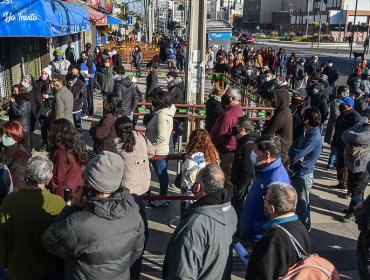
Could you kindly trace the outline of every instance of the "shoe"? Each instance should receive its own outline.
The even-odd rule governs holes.
[[[81,117],[84,119],[88,118],[90,117],[86,114]]]
[[[335,189],[346,190],[347,188],[347,187],[341,183],[338,184],[330,187],[333,189]]]
[[[347,208],[342,209],[342,211],[340,211],[344,214],[348,214],[353,212],[354,211],[352,207]]]
[[[350,192],[347,192],[345,196],[346,199],[351,199],[351,197],[352,197]]]
[[[348,223],[353,222],[355,221],[355,217],[354,212],[351,212],[345,215],[345,216],[341,218],[341,221],[344,223]]]
[[[336,168],[334,166],[328,165],[327,165],[326,169],[329,170],[333,170]]]
[[[150,204],[149,202],[150,206],[155,207],[167,207],[169,205],[169,201],[167,200],[153,200],[155,201],[151,201]]]
[[[47,149],[47,145],[46,144],[42,144],[38,149],[39,152],[45,152]]]

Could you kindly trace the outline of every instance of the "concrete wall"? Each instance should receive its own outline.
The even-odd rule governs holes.
[[[282,0],[261,0],[260,15],[260,23],[263,24],[272,24],[272,13],[274,12],[281,11],[282,7]]]

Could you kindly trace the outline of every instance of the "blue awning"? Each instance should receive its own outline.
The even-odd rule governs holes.
[[[122,20],[118,18],[108,15],[107,16],[107,23],[110,25],[116,25],[125,24],[125,21]]]
[[[90,18],[87,10],[80,6],[57,0],[13,0],[3,3],[0,2],[0,37],[53,37],[76,33],[92,29],[91,28],[90,23]]]

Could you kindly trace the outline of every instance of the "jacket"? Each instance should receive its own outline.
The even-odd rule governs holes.
[[[183,82],[181,78],[182,77],[178,77],[173,81],[171,81],[168,85],[168,91],[170,94],[172,99],[172,103],[175,104],[181,104],[185,103],[185,90]]]
[[[321,92],[320,93],[316,95],[314,93],[311,97],[311,107],[315,107],[316,108],[320,111],[321,117],[321,123],[323,124],[326,120],[329,114],[328,100],[321,90]]]
[[[175,48],[173,47],[170,47],[166,48],[166,56],[168,60],[175,60],[176,58],[176,54],[177,52]]]
[[[309,130],[304,131],[304,132],[297,141],[293,143],[289,150],[289,154],[291,166],[291,170],[298,176],[302,176],[313,173],[317,160],[319,159],[322,147],[322,140],[321,133],[319,127],[316,127]]]
[[[308,95],[302,102],[296,103],[295,103],[293,98],[290,107],[290,109],[292,113],[293,121],[293,143],[298,139],[303,132],[304,130],[304,125],[302,117],[304,110],[306,110],[310,105],[310,98]]]
[[[87,97],[87,91],[86,86],[84,82],[78,78],[77,78],[75,82],[72,85],[69,81],[68,85],[68,89],[72,92],[73,96],[73,101],[74,99],[73,106],[73,112],[78,112],[82,110],[82,106],[85,101],[86,101]]]
[[[206,102],[206,112],[205,125],[205,129],[210,133],[217,119],[224,110],[221,103],[221,97],[217,96],[211,95],[209,99]]]
[[[31,131],[31,120],[32,112],[31,103],[29,100],[25,100],[22,98],[17,98],[14,100],[16,101],[11,103],[8,112],[9,117],[9,121],[15,121],[19,122],[22,126],[23,130],[28,133]]]
[[[254,141],[260,136],[256,133],[251,133],[243,136],[237,140],[237,147],[234,155],[230,177],[233,184],[234,197],[243,197],[248,192],[248,188],[251,184],[255,176],[255,168],[251,160],[251,153],[254,147]]]
[[[188,209],[182,218],[180,223],[176,228],[170,239],[165,256],[162,275],[164,280],[186,279],[201,280],[222,280],[230,279],[231,275],[231,263],[233,240],[233,236],[236,230],[237,218],[235,211],[231,205],[230,201],[230,197],[226,188],[212,193],[208,194],[197,201]]]
[[[173,128],[173,118],[176,111],[176,107],[172,104],[171,107],[158,110],[153,113],[153,117],[148,123],[146,129],[146,135],[148,139],[154,146],[156,155],[168,155],[170,151],[170,145],[172,145],[170,139]]]
[[[248,240],[253,245],[261,239],[265,231],[262,226],[268,221],[264,214],[264,205],[263,198],[267,193],[268,185],[274,182],[280,182],[290,184],[290,180],[286,170],[284,167],[280,158],[278,158],[267,166],[262,168],[260,167],[256,167],[256,176],[251,189],[246,199],[241,220],[240,231],[241,238]]]
[[[327,66],[329,67],[327,67],[323,70],[323,74],[327,75],[328,76],[328,80],[329,84],[332,84],[336,82],[337,79],[338,81],[339,75],[337,71],[337,69]]]
[[[368,97],[360,93],[354,100],[354,110],[358,112],[361,116],[363,116],[365,115],[365,111],[368,107]]]
[[[78,209],[66,206],[56,220],[44,233],[42,237],[44,246],[48,252],[59,257],[64,259],[65,273],[65,279],[72,280],[88,279],[93,280],[109,279],[113,280],[130,279],[129,267],[142,255],[144,244],[144,222],[140,215],[135,202],[130,194],[122,189],[118,191],[108,198],[90,198],[87,207],[83,209]]]
[[[143,55],[141,51],[138,52],[134,51],[133,54],[133,61],[132,61],[135,67],[141,65],[143,57]]]
[[[121,55],[117,53],[118,54],[112,55],[113,67],[118,67],[122,66],[122,60]]]
[[[279,218],[271,220],[264,225],[266,232],[263,237],[255,246],[251,255],[247,270],[246,279],[259,280],[276,279],[287,274],[290,267],[297,263],[300,260],[298,255],[286,232],[275,226],[278,225],[284,228],[296,239],[308,255],[311,251],[311,241],[307,231],[303,224],[298,219],[297,215]]]
[[[68,72],[71,62],[63,58],[62,60],[58,61],[54,60],[49,63],[49,64],[51,67],[51,71],[52,75],[59,74],[66,76],[68,73]]]
[[[111,65],[109,68],[101,67],[99,69],[96,73],[95,76],[94,81],[95,79],[95,84],[97,87],[97,88],[101,90],[103,94],[107,94],[112,92],[113,90],[114,82],[112,78],[113,72],[113,68]]]
[[[57,91],[56,92],[54,96],[53,103],[53,109],[51,113],[52,122],[60,118],[64,118],[68,120],[72,123],[74,123],[73,120],[73,106],[74,100],[73,95],[70,90],[63,86],[62,88]]]
[[[231,70],[231,74],[234,79],[238,79],[243,78],[246,76],[246,69],[242,63],[240,63],[240,64],[236,66],[236,64]]]
[[[31,126],[30,131],[32,131],[33,132],[36,128],[36,124],[38,121],[44,109],[44,105],[42,96],[40,90],[36,88],[34,88],[29,91],[31,106],[32,111],[31,120]]]
[[[293,119],[292,114],[289,108],[290,96],[288,90],[283,88],[279,89],[273,91],[274,96],[275,110],[273,117],[267,121],[261,135],[268,135],[266,134],[274,135],[274,134],[280,137],[281,145],[281,159],[284,164],[288,159],[288,150],[292,143],[293,137]]]
[[[229,71],[228,65],[225,63],[216,63],[215,67],[214,68],[214,72],[219,73],[228,73]]]
[[[146,99],[151,96],[153,90],[158,87],[158,79],[157,72],[155,71],[150,71],[147,76],[146,79]]]
[[[339,115],[336,121],[335,126],[335,130],[332,142],[331,143],[331,147],[333,147],[337,149],[337,153],[340,152],[344,152],[345,147],[345,143],[342,141],[341,137],[342,133],[353,126],[361,121],[361,117],[357,112],[352,109],[349,111]]]
[[[283,67],[286,65],[287,57],[285,51],[280,52],[280,50],[277,54],[278,60],[279,65]]]
[[[129,78],[123,78],[123,79],[115,81],[113,89],[113,93],[114,93],[121,97],[122,103],[123,116],[130,116],[137,106],[138,100],[139,99],[133,84]]]
[[[207,165],[205,157],[203,152],[196,152],[192,154],[186,159],[181,167],[181,174],[182,172],[181,181],[181,188],[190,189],[192,189],[192,187],[196,180],[196,177],[199,171]]]
[[[71,48],[68,46],[65,51],[65,56],[66,60],[68,60],[72,66],[76,65],[76,60],[74,50],[74,48]]]
[[[330,103],[330,112],[328,121],[325,135],[324,140],[324,142],[330,145],[331,142],[333,138],[335,127],[335,123],[337,118],[340,114],[339,109],[339,104],[338,99],[332,99]]]
[[[65,145],[61,144],[60,146],[49,155],[49,157],[53,164],[53,176],[50,182],[50,185],[52,192],[64,198],[64,190],[68,188],[72,189],[72,193],[80,186],[84,185],[83,171],[84,167],[77,162],[72,151],[67,158],[67,153]]]
[[[358,123],[352,127],[342,133],[341,140],[346,144],[344,152],[344,156],[345,164],[348,170],[353,173],[366,172],[366,167],[370,160],[370,124],[366,123]]]
[[[223,112],[220,115],[217,119],[210,133],[211,138],[216,147],[221,154],[230,152],[234,152],[236,148],[236,137],[232,135],[232,128],[239,117],[243,116],[241,104],[236,104],[238,105],[230,106]]]
[[[130,191],[130,193],[138,195],[142,195],[148,191],[150,187],[151,175],[149,163],[149,159],[155,155],[155,150],[153,146],[150,142],[145,136],[138,132],[134,131],[133,134],[135,138],[136,143],[132,152],[128,153],[122,149],[122,145],[119,138],[115,139],[114,142],[117,153],[121,156],[125,163],[124,174],[122,180],[122,186]]]
[[[112,113],[108,113],[103,116],[100,120],[97,125],[91,127],[89,133],[92,138],[94,142],[94,150],[97,154],[103,151],[108,151],[115,152],[115,145],[112,141],[118,137],[115,130],[115,126],[116,116]]]

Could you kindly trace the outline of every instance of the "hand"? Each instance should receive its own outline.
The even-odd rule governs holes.
[[[47,94],[43,94],[43,98],[46,99],[50,98],[49,97],[49,95]]]
[[[88,78],[90,78],[90,74],[89,73],[85,73],[85,76]]]
[[[12,97],[10,97],[9,100],[10,103],[14,103],[15,101],[16,100]]]
[[[74,193],[71,201],[71,205],[73,206],[77,206],[81,208],[84,208],[87,204],[87,199],[84,195],[83,188],[82,186],[79,186]]]

